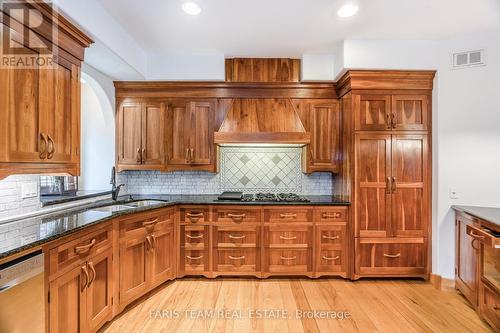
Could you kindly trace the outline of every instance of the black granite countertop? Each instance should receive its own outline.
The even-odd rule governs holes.
[[[176,205],[204,204],[243,205],[312,205],[345,206],[351,204],[335,197],[329,196],[305,196],[310,202],[263,202],[217,201],[217,195],[130,195],[120,197],[116,204],[126,204],[138,200],[157,200],[162,201],[150,206],[132,208],[114,212],[99,211],[94,209],[113,204],[112,199],[101,200],[94,203],[84,204],[76,208],[72,208],[34,217],[11,221],[0,225],[0,259],[5,258],[14,254],[33,248],[107,220],[120,216],[158,208]]]
[[[39,198],[42,204],[42,207],[59,204],[79,200],[96,197],[99,196],[110,195],[112,191],[105,191],[99,190],[101,191],[79,191],[73,194],[61,195],[44,195]]]
[[[463,212],[496,225],[500,227],[500,208],[489,207],[467,206],[455,205],[451,208],[457,211]]]

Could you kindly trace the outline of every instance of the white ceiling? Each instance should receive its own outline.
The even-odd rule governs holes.
[[[337,18],[336,11],[346,0],[195,0],[203,7],[200,16],[191,16],[184,13],[181,8],[182,0],[98,0],[147,53],[222,53],[227,56],[299,56],[305,53],[330,51],[335,43],[345,39],[436,39],[496,28],[500,27],[500,0],[357,0],[360,6],[360,11],[356,16],[346,19]]]

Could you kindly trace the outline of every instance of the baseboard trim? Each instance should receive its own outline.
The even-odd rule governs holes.
[[[454,279],[443,278],[441,275],[435,274],[431,274],[430,277],[430,282],[436,289],[441,290],[451,290],[455,289],[455,283]]]

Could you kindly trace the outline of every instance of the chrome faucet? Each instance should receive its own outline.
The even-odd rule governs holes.
[[[124,184],[116,185],[116,171],[115,166],[113,166],[111,172],[111,178],[110,183],[112,186],[112,200],[115,201],[116,201],[119,195],[120,190],[123,185],[124,187]]]

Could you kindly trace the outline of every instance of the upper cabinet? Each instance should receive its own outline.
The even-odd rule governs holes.
[[[37,27],[29,27],[13,18],[9,18],[10,11],[4,7],[2,26],[2,45],[11,45],[9,49],[2,47],[0,51],[3,58],[18,60],[30,58],[39,59],[32,63],[14,61],[0,67],[0,92],[2,96],[0,106],[3,111],[0,115],[0,179],[12,174],[33,173],[67,173],[78,176],[80,169],[80,70],[84,50],[92,41],[60,15],[57,21],[52,21],[50,5],[42,3],[24,3],[22,8],[30,12],[38,10],[42,15],[42,24]],[[54,40],[47,27],[57,24],[58,39]],[[30,33],[26,34],[24,29],[29,29]]]
[[[214,126],[214,120],[215,110],[217,102],[214,100],[190,100],[186,99],[167,102],[167,124],[168,128],[167,143],[168,151],[167,166],[167,170],[198,170],[215,171],[215,165]]]
[[[309,173],[317,171],[321,171],[338,172],[338,157],[340,145],[341,123],[339,101],[332,99],[316,99],[308,99],[306,100],[295,100],[293,103],[306,131],[311,133],[311,143],[304,148],[303,162],[304,164],[304,172]]]
[[[410,95],[362,94],[355,96],[355,129],[361,131],[400,130],[407,131],[405,130],[425,131],[429,129],[430,115],[429,95]]]
[[[225,60],[226,74],[226,82],[251,82],[255,83],[270,82],[300,82],[300,59],[278,58],[234,58]]]
[[[118,171],[126,170],[163,169],[165,161],[165,103],[133,101],[126,101],[119,105],[116,118],[116,127],[117,167]]]

